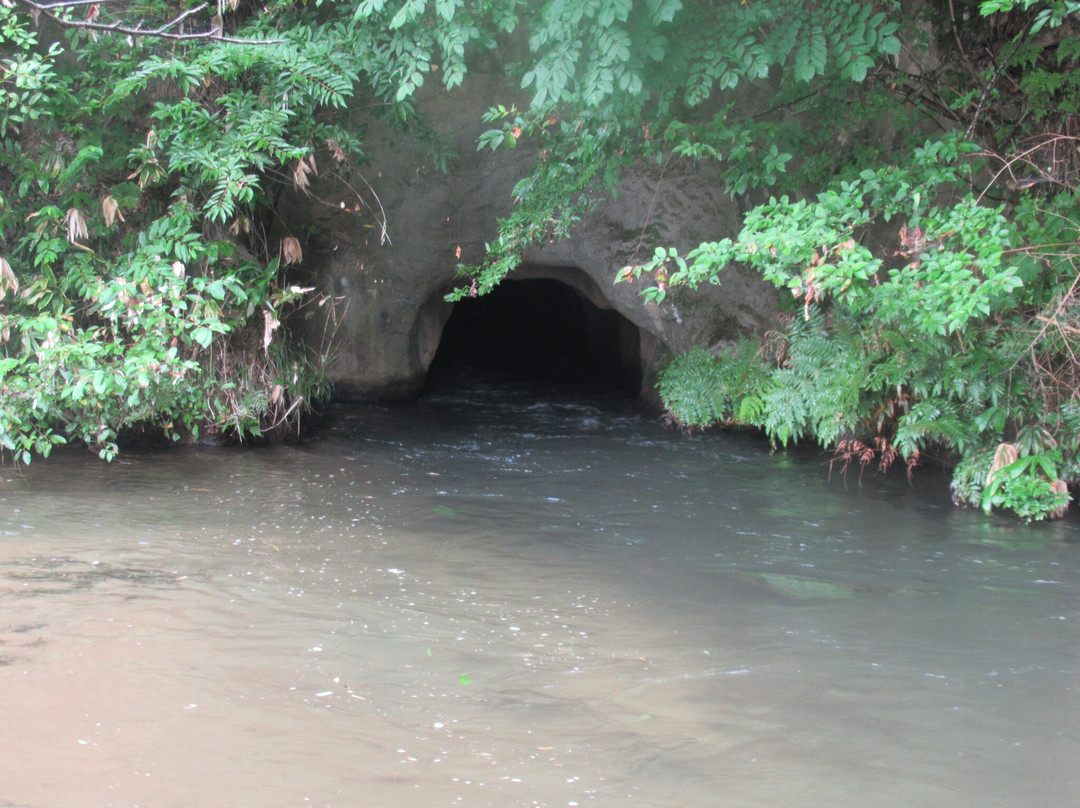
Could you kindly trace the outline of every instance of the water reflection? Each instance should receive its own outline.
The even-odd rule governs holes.
[[[936,476],[832,480],[816,456],[772,456],[765,444],[735,436],[680,437],[620,405],[565,400],[551,403],[475,390],[470,396],[445,395],[407,407],[338,412],[334,427],[310,445],[250,451],[198,449],[129,455],[108,467],[76,453],[7,474],[0,493],[0,716],[0,806],[150,805],[787,806],[1058,806],[1077,803],[1080,750],[1076,522],[1030,527],[951,509]]]

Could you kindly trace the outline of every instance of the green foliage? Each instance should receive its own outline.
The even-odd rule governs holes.
[[[412,97],[432,77],[448,90],[462,84],[468,57],[493,48],[519,26],[529,6],[519,0],[320,1],[315,3],[219,4],[223,17],[211,17],[213,9],[159,0],[128,7],[15,1],[0,5],[0,343],[0,448],[25,462],[60,442],[81,440],[111,458],[121,433],[146,429],[177,438],[220,431],[241,437],[285,430],[327,389],[324,367],[331,346],[307,348],[292,341],[289,319],[305,316],[309,305],[329,299],[290,281],[288,265],[301,259],[299,239],[267,243],[275,197],[285,184],[307,192],[321,162],[345,169],[363,160],[363,125],[376,115],[423,138],[431,134],[415,113]],[[432,139],[433,160],[445,165],[450,155]],[[46,23],[52,40],[39,41],[37,17]],[[607,69],[622,52],[616,47],[607,55]]]
[[[700,348],[675,359],[662,373],[657,387],[673,419],[688,427],[743,424],[761,429],[781,446],[808,437],[825,444],[835,444],[865,417],[861,387],[855,382],[864,368],[853,339],[837,338],[826,329],[824,319],[816,312],[808,322],[794,317],[783,332],[771,332],[762,346],[751,340],[743,340],[715,356]]]
[[[296,16],[279,40],[262,18],[234,21],[240,35],[231,42],[197,37],[167,46],[153,35],[132,38],[86,31],[69,8],[51,12],[68,31],[67,41],[40,45],[29,14],[0,5],[0,34],[7,52],[0,71],[3,105],[0,120],[0,309],[0,449],[23,463],[61,443],[79,441],[112,459],[122,434],[149,429],[177,440],[221,431],[243,438],[285,428],[328,390],[322,368],[326,357],[289,342],[278,325],[307,302],[287,280],[273,252],[251,235],[258,211],[286,165],[311,156],[319,138],[349,137],[322,113],[343,106],[356,81],[331,42]],[[178,12],[163,2],[143,9],[149,18],[169,19]]]
[[[47,49],[38,49],[36,34],[7,5],[0,5],[0,43],[6,43],[6,56],[0,60],[0,137],[6,137],[26,124],[38,120],[45,112],[45,94],[55,78],[54,63],[61,50],[59,43],[54,43]]]
[[[1022,32],[997,46],[1000,64],[967,76],[974,81],[950,108],[972,113],[970,125],[923,143],[906,157],[851,161],[819,190],[778,195],[749,208],[739,234],[703,244],[685,253],[658,246],[649,262],[624,268],[618,280],[652,279],[641,292],[645,304],[661,304],[672,287],[722,283],[724,270],[735,263],[750,267],[787,296],[779,328],[757,340],[759,371],[737,400],[721,383],[733,358],[729,352],[671,364],[660,387],[676,419],[694,425],[743,423],[761,428],[777,443],[808,439],[832,448],[842,463],[904,460],[910,469],[925,455],[955,462],[954,497],[960,503],[1006,508],[1029,520],[1058,514],[1068,498],[1064,483],[1080,483],[1080,451],[1077,283],[1078,233],[1074,114],[1080,107],[1079,52],[1070,37],[1032,35],[1059,27],[1077,8],[1071,3],[983,3],[984,14],[1018,14],[997,29]],[[1005,440],[1018,447],[1019,458],[988,476],[993,450]],[[995,152],[967,142],[974,127],[1012,151]],[[990,84],[1014,73],[1019,95],[1006,100]],[[731,153],[695,148],[692,154],[730,160]],[[959,94],[964,77],[959,71],[947,75]]]
[[[668,287],[722,282],[722,271],[735,261],[757,269],[762,277],[791,296],[779,329],[758,342],[758,373],[748,374],[727,352],[713,358],[698,352],[691,362],[676,361],[664,376],[660,389],[676,419],[691,425],[743,423],[763,429],[776,443],[807,439],[832,448],[845,460],[916,463],[921,456],[951,454],[960,458],[953,487],[956,501],[1005,507],[1030,520],[1057,512],[1065,495],[1051,488],[1062,466],[1075,470],[1065,478],[1076,481],[1079,391],[1075,334],[1078,227],[1062,213],[1075,204],[1069,195],[1006,209],[981,205],[973,194],[955,192],[971,150],[952,140],[926,144],[903,164],[861,171],[855,179],[840,179],[810,199],[774,199],[747,212],[739,236],[701,245],[685,255],[659,247],[649,263],[624,269],[622,280],[651,276],[657,284],[642,291],[645,300],[659,302]],[[1020,460],[1002,470],[994,486],[985,486],[987,451],[1007,437],[1020,446]],[[723,381],[734,363],[736,376],[752,381],[737,394],[755,406],[741,408]]]
[[[1058,479],[1057,468],[1061,459],[1057,452],[1031,454],[1019,457],[1014,461],[992,472],[982,493],[981,504],[986,513],[994,507],[1002,507],[1014,512],[1026,521],[1042,520],[1062,507],[1069,501],[1067,492],[1056,490],[1053,484]]]
[[[950,484],[953,502],[959,507],[971,507],[982,506],[983,493],[994,457],[994,451],[988,447],[967,453],[953,468]]]
[[[1046,26],[1053,28],[1060,26],[1069,15],[1080,13],[1080,3],[1073,0],[1053,0],[1049,2],[1045,0],[984,0],[980,5],[980,12],[985,16],[1008,12],[1018,9],[1029,10],[1033,8],[1037,9],[1029,29],[1031,33],[1036,33]]]
[[[857,383],[863,369],[862,359],[841,332],[829,333],[822,317],[815,316],[806,321],[792,319],[786,335],[788,340],[782,361],[770,375],[769,383],[761,389],[762,407],[760,424],[773,439],[783,445],[806,436],[826,445],[833,445],[854,425],[862,414],[860,404],[861,391]]]
[[[955,497],[1037,518],[1058,508],[1062,481],[1080,483],[1080,303],[1078,287],[1080,48],[1068,33],[1080,6],[1070,0],[984,0],[981,17],[924,4],[933,24],[935,65],[924,63],[926,21],[906,18],[899,3],[850,0],[689,3],[678,0],[332,0],[231,7],[215,31],[208,11],[162,0],[141,4],[137,23],[107,4],[37,7],[63,35],[42,43],[31,18],[33,0],[11,0],[0,11],[0,447],[24,462],[63,441],[82,440],[110,458],[123,431],[149,428],[177,438],[211,429],[249,436],[286,425],[325,389],[325,351],[311,352],[290,340],[289,317],[302,317],[314,296],[288,276],[300,245],[265,242],[277,192],[288,183],[304,191],[320,162],[362,162],[364,125],[376,115],[429,141],[440,165],[452,158],[418,116],[415,97],[429,81],[452,90],[492,51],[518,86],[517,103],[497,103],[487,112],[479,149],[527,148],[534,159],[480,266],[461,267],[464,283],[451,298],[484,293],[517,267],[528,248],[565,236],[598,201],[615,193],[626,166],[653,160],[661,176],[675,160],[710,162],[746,211],[740,233],[722,233],[688,252],[656,244],[651,259],[620,272],[623,281],[646,279],[643,305],[662,305],[670,288],[722,283],[725,268],[740,263],[782,292],[777,327],[709,354],[699,349],[671,363],[659,385],[674,417],[685,425],[744,424],[762,429],[779,445],[807,439],[834,448],[840,461],[917,464],[926,455],[957,459]],[[983,475],[985,459],[1004,442],[1019,447],[1017,460]]]
[[[672,416],[680,423],[689,426],[704,426],[718,424],[755,423],[746,417],[746,409],[755,405],[747,399],[751,391],[761,385],[764,375],[757,353],[758,347],[752,340],[742,340],[723,351],[720,358],[699,347],[677,357],[663,370],[658,381],[658,390]]]
[[[809,130],[791,116],[794,110],[811,115],[855,90],[880,63],[900,52],[898,10],[892,5],[845,0],[808,4],[786,0],[764,0],[752,3],[700,4],[669,0],[632,3],[627,0],[548,0],[518,7],[529,50],[515,72],[530,95],[528,108],[493,107],[486,119],[496,125],[481,136],[478,148],[513,148],[524,142],[538,155],[530,175],[514,189],[515,210],[503,221],[482,265],[461,267],[469,283],[450,298],[487,292],[520,263],[522,252],[532,245],[565,235],[598,199],[615,192],[620,170],[638,158],[664,159],[664,153],[723,161],[728,189],[734,193],[780,183],[795,163],[814,173],[832,172],[835,164],[793,156],[819,151],[835,130]],[[747,98],[737,100],[733,92],[745,88]],[[808,91],[808,82],[821,82]]]

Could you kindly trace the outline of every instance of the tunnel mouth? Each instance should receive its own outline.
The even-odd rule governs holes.
[[[614,309],[597,306],[585,293],[560,279],[548,278],[507,279],[486,295],[457,302],[446,322],[427,376],[426,391],[471,384],[523,385],[563,392],[576,391],[638,396],[641,386],[640,340],[637,327]]]

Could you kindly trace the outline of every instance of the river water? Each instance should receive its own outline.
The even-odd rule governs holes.
[[[757,438],[727,435],[682,436],[620,402],[477,388],[404,405],[336,410],[318,438],[294,447],[129,452],[110,465],[74,451],[0,474],[0,805],[23,808],[291,806],[599,806],[797,808],[954,806],[1047,808],[1080,805],[1080,531],[1075,520],[1036,526],[951,508],[940,473],[832,477],[817,455],[774,454]]]

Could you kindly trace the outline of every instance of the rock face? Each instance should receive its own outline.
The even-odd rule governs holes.
[[[418,101],[420,112],[456,155],[445,172],[434,169],[429,151],[415,139],[391,130],[369,131],[364,142],[373,162],[351,176],[333,172],[329,156],[321,160],[319,177],[306,195],[290,191],[279,202],[280,225],[272,237],[297,237],[303,249],[302,281],[334,293],[335,304],[322,306],[306,326],[310,341],[333,339],[335,357],[330,373],[339,396],[370,401],[408,396],[421,388],[453,306],[443,298],[458,282],[454,273],[458,262],[479,263],[496,232],[496,220],[509,210],[512,187],[528,170],[531,157],[525,150],[476,151],[476,138],[485,127],[480,116],[490,105],[507,102],[504,84],[472,75],[463,86],[450,94],[440,91]],[[534,249],[511,278],[550,278],[565,283],[599,309],[614,309],[626,319],[627,361],[638,362],[643,396],[648,400],[656,369],[666,356],[698,344],[712,345],[768,323],[775,309],[775,295],[754,275],[730,269],[721,286],[671,294],[661,306],[644,304],[638,296],[642,283],[612,284],[620,267],[645,260],[659,244],[686,250],[700,242],[736,232],[739,213],[714,177],[695,163],[671,161],[662,169],[654,164],[626,177],[618,195],[581,222],[570,239]]]

